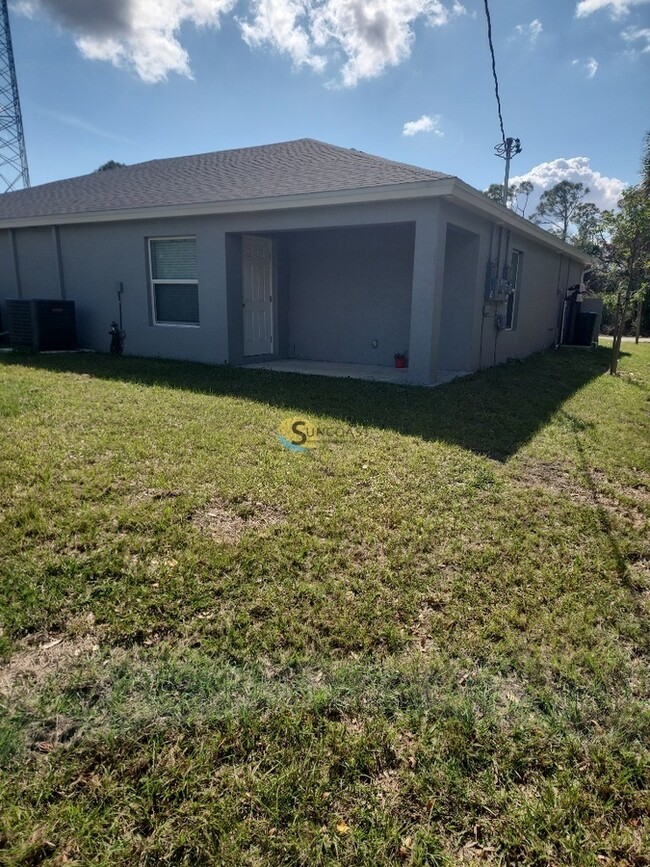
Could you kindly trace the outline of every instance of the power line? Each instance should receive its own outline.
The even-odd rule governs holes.
[[[496,68],[495,56],[492,38],[491,18],[488,4],[488,0],[484,0],[485,11],[487,22],[488,41],[491,58],[492,68],[498,112],[499,121],[502,140],[505,144],[506,138],[502,113],[498,78]]]
[[[505,159],[505,175],[503,187],[502,204],[507,207],[508,197],[508,189],[510,170],[510,164],[512,157],[520,153],[522,149],[519,138],[506,137],[504,126],[495,57],[492,35],[491,18],[488,4],[488,0],[484,0],[484,4],[487,23],[488,40],[490,53],[497,105],[499,122],[502,140],[494,149],[497,156]]]

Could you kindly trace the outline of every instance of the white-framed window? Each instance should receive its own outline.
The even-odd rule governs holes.
[[[149,253],[153,318],[155,324],[170,325],[199,326],[198,274],[196,238],[192,236],[186,237],[162,237],[149,239]]]
[[[517,312],[523,260],[523,252],[518,250],[513,249],[511,255],[510,266],[508,275],[512,290],[508,296],[507,302],[505,322],[505,327],[508,331],[514,329],[516,325]]]

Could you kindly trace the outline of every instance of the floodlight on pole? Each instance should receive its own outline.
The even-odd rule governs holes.
[[[510,172],[510,165],[511,159],[522,151],[521,143],[519,138],[507,137],[494,148],[496,155],[505,160],[505,175],[503,189],[502,205],[506,206],[508,199],[508,191]]]

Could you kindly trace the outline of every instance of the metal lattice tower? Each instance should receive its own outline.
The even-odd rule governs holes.
[[[21,185],[26,188],[30,185],[22,121],[10,29],[7,0],[2,0],[0,18],[0,193],[15,190]]]

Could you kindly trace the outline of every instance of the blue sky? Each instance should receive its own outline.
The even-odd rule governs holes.
[[[492,152],[500,137],[482,0],[259,0],[10,0],[12,34],[32,185],[90,172],[110,158],[124,163],[308,137],[455,174],[480,189],[503,178],[503,163]],[[512,175],[532,178],[540,189],[564,177],[588,183],[599,205],[613,206],[623,184],[637,182],[643,134],[650,126],[650,0],[491,0],[490,7],[506,134],[521,138],[523,151],[513,162]]]

